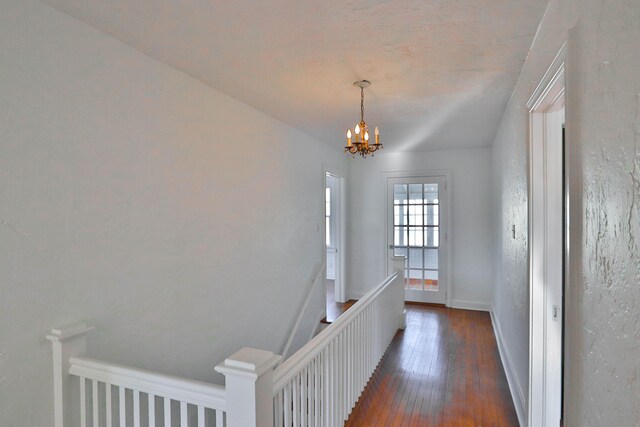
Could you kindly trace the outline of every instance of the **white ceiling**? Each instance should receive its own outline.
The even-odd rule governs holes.
[[[319,139],[338,146],[344,146],[344,132],[359,119],[359,90],[351,85],[355,80],[368,79],[374,84],[365,91],[365,118],[370,126],[379,125],[386,151],[418,150],[486,146],[491,144],[545,8],[547,0],[243,0],[43,0],[49,4],[107,33],[131,46]]]

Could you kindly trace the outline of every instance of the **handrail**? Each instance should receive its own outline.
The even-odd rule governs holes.
[[[295,323],[287,340],[283,349],[282,353],[283,359],[287,355],[294,338],[299,328],[305,313],[310,302],[313,292],[317,285],[324,276],[326,266],[325,262],[320,268],[318,272],[313,280],[309,289],[303,305],[299,313]]]
[[[174,400],[181,401],[214,409],[225,411],[227,405],[225,387],[208,383],[126,366],[85,357],[71,357],[69,373],[76,376],[137,390],[141,392],[153,394]]]
[[[274,370],[274,385],[273,390],[275,394],[297,375],[300,369],[304,368],[316,355],[318,350],[322,349],[341,333],[344,328],[382,292],[394,282],[398,276],[398,272],[394,272],[375,288],[370,291],[336,320]]]

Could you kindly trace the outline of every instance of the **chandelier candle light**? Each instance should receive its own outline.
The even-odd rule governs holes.
[[[369,153],[373,156],[374,152],[384,147],[379,141],[379,131],[377,126],[374,130],[375,140],[374,144],[369,145],[369,139],[370,139],[368,127],[364,119],[364,89],[372,84],[366,80],[354,82],[354,85],[360,88],[361,94],[361,118],[360,123],[355,124],[354,133],[349,129],[346,134],[347,138],[347,144],[345,147],[344,151],[351,153],[355,158],[355,154],[359,154],[365,159]],[[352,141],[352,136],[354,136],[355,141]]]

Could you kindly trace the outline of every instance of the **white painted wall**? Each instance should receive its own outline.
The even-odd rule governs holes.
[[[637,356],[640,344],[640,298],[638,290],[640,279],[640,128],[640,64],[640,2],[632,0],[551,0],[504,117],[493,147],[494,171],[494,210],[496,214],[496,285],[493,302],[496,321],[501,329],[505,346],[511,357],[514,372],[526,403],[528,359],[527,214],[526,149],[528,131],[525,104],[564,41],[568,39],[566,120],[574,206],[570,244],[572,249],[571,280],[567,294],[567,354],[565,426],[638,425],[640,421],[640,360]],[[517,239],[511,237],[511,224],[516,224]]]
[[[50,349],[43,337],[51,327],[83,319],[97,328],[88,341],[92,356],[203,380],[219,380],[212,367],[244,345],[280,352],[308,284],[323,258],[323,163],[345,170],[343,154],[134,50],[34,0],[4,0],[0,17],[0,282],[0,425],[9,427],[46,426],[52,423],[52,378]]]
[[[348,274],[348,292],[351,297],[359,297],[380,281],[385,276],[387,249],[385,215],[386,180],[381,176],[384,172],[407,171],[451,170],[453,181],[449,183],[451,201],[452,233],[450,241],[452,245],[452,267],[451,290],[454,304],[474,304],[485,308],[489,306],[492,296],[493,273],[492,237],[490,213],[491,199],[491,148],[466,149],[407,153],[378,153],[372,158],[351,160],[348,207],[349,217],[347,263],[350,267]]]

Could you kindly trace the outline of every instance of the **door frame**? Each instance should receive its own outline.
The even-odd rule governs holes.
[[[322,190],[322,213],[322,237],[323,257],[325,269],[324,278],[324,294],[326,297],[326,268],[327,256],[326,243],[325,238],[326,234],[325,215],[325,199],[326,175],[328,174],[334,177],[338,182],[338,198],[332,198],[332,202],[337,201],[338,207],[336,210],[338,217],[336,218],[338,235],[337,244],[335,280],[335,296],[336,302],[342,303],[346,302],[346,220],[346,196],[346,175],[344,171],[327,165],[323,165],[323,170],[322,181],[323,185]]]
[[[389,199],[388,186],[389,179],[398,178],[420,178],[445,177],[447,197],[443,206],[446,212],[446,224],[443,228],[447,245],[445,254],[446,258],[446,264],[443,271],[446,275],[446,283],[447,287],[446,292],[445,303],[448,308],[452,306],[453,287],[452,274],[452,249],[453,245],[452,226],[453,217],[451,208],[452,204],[452,171],[449,169],[440,169],[437,170],[397,171],[386,171],[381,173],[381,184],[383,196],[384,222],[383,230],[385,231],[384,238],[385,243],[382,249],[385,262],[384,271],[386,277],[390,274],[389,267],[389,251],[388,247],[389,225],[389,208],[388,203]]]
[[[563,155],[562,134],[549,132],[547,120],[552,120],[551,110],[562,103],[566,118],[565,77],[566,49],[563,45],[527,103],[529,114],[529,139],[527,151],[528,187],[528,258],[529,264],[528,281],[530,295],[529,316],[529,371],[528,426],[558,427],[562,418],[563,379],[564,344],[566,337],[564,333],[565,311],[563,281],[565,285],[569,283],[569,253],[568,249],[569,227],[569,201],[566,180],[568,176],[568,161]],[[561,227],[560,237],[548,219],[553,200],[549,200],[550,195],[558,196],[560,191]],[[561,180],[553,185],[551,175],[559,176],[553,164],[560,167]],[[554,335],[553,328],[555,320],[559,322],[560,334]],[[553,285],[553,277],[562,277],[560,284]],[[553,143],[554,149],[546,148]]]

